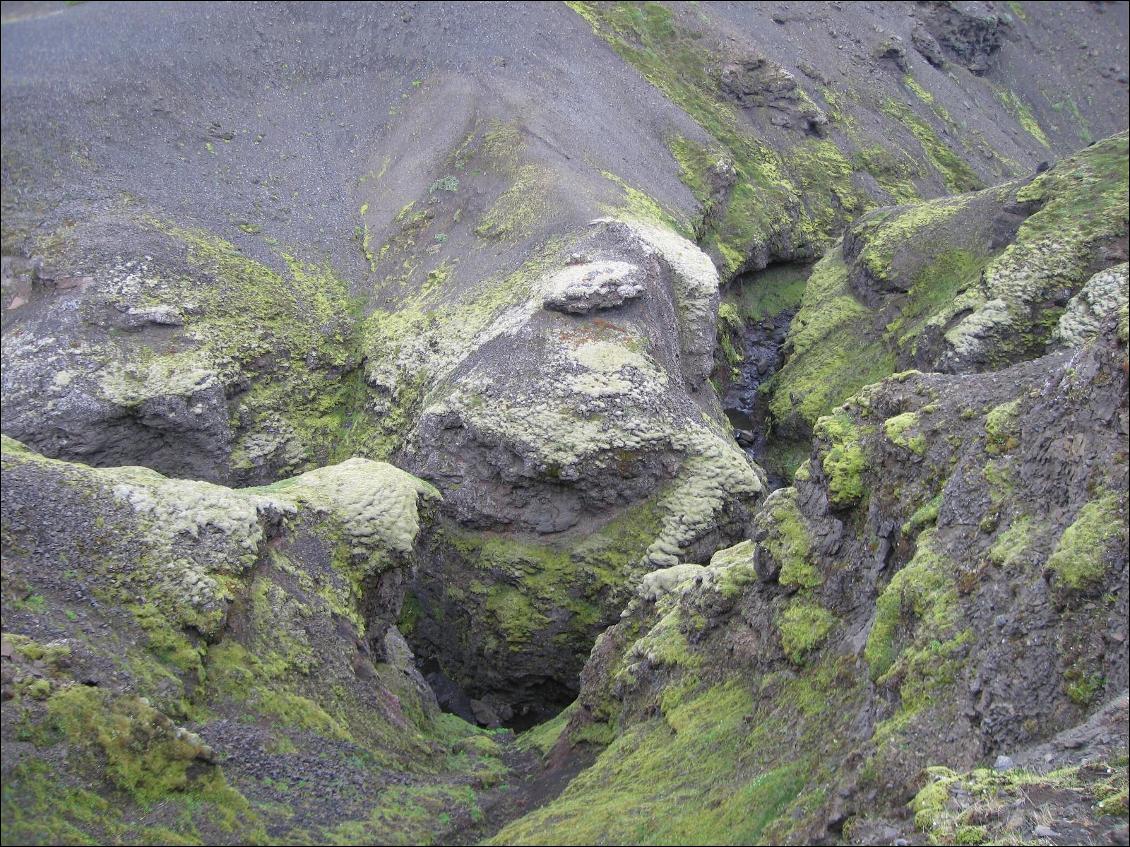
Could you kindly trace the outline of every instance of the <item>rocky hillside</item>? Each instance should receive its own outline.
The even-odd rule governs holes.
[[[932,2],[899,4],[182,4],[6,3],[3,12],[3,754],[4,843],[983,843],[1102,843],[1126,840],[1128,179],[1126,5]]]

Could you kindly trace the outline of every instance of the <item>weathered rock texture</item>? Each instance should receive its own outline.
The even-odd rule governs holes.
[[[1125,511],[1125,485],[1095,469],[1099,451],[1124,471],[1124,406],[1111,325],[1125,342],[1127,7],[1108,4],[503,4],[54,5],[6,4],[3,11],[2,396],[4,467],[5,840],[302,841],[478,840],[481,812],[547,801],[553,790],[492,787],[522,754],[434,706],[483,725],[526,726],[573,699],[594,638],[630,608],[592,654],[579,704],[520,743],[548,749],[568,719],[571,739],[614,743],[560,804],[511,832],[560,838],[578,802],[625,840],[829,835],[865,803],[893,814],[921,764],[972,765],[980,752],[1047,738],[1125,680],[1094,648],[1104,616],[1125,608],[1125,540],[1108,529]],[[770,495],[767,475],[736,444],[718,394],[741,393],[742,445],[771,453],[775,480],[787,480],[817,434],[806,476]],[[672,738],[638,773],[628,810],[591,793],[626,756]],[[670,779],[695,770],[687,793],[739,789],[710,807],[711,825],[693,829]],[[948,373],[861,389],[909,366]],[[1080,546],[1123,558],[1080,563],[1068,553]],[[1024,539],[1018,564],[981,565]],[[1040,636],[1005,670],[1029,623]],[[1014,690],[1031,670],[1052,667],[1057,676]],[[916,743],[944,729],[948,756]],[[669,831],[619,830],[645,815]],[[950,677],[978,690],[943,696]]]
[[[601,636],[582,675],[582,689],[554,755],[586,742],[608,744],[594,765],[575,778],[560,798],[500,832],[497,842],[554,843],[560,838],[661,842],[687,839],[809,843],[835,837],[913,837],[913,825],[948,840],[960,825],[992,825],[1004,836],[1026,838],[1045,820],[1040,809],[1024,808],[1010,819],[963,817],[945,801],[956,774],[1009,755],[1041,771],[1081,759],[1022,753],[1083,722],[1109,698],[1122,697],[1127,685],[1127,332],[1108,319],[1100,336],[1083,346],[990,374],[962,376],[909,372],[869,387],[817,424],[814,450],[789,487],[772,493],[755,518],[753,540],[717,555],[707,568],[683,565],[649,575],[621,622]],[[1100,840],[1125,814],[1125,735],[1107,732],[1096,777],[1078,775],[1099,803],[1072,830]],[[1002,792],[1022,790],[1016,777],[997,780]],[[920,816],[907,821],[910,800]]]
[[[5,436],[3,458],[3,751],[5,840],[32,843],[171,839],[229,843],[356,838],[430,837],[445,827],[429,810],[441,806],[467,823],[476,806],[465,785],[489,785],[504,768],[488,740],[471,749],[460,739],[474,732],[445,724],[395,625],[419,525],[417,509],[435,498],[434,488],[389,465],[357,459],[258,489],[233,490],[203,482],[170,479],[144,468],[96,469],[44,458]],[[460,749],[472,756],[454,768],[444,764]]]

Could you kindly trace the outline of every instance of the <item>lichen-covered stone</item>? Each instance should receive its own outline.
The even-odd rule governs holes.
[[[416,501],[435,496],[430,486],[391,466],[358,458],[261,489],[230,489],[204,482],[170,479],[146,468],[95,468],[44,457],[5,435],[3,442],[4,838],[51,832],[64,841],[98,840],[106,832],[124,840],[169,840],[168,831],[153,825],[147,811],[158,805],[181,816],[176,837],[217,843],[283,840],[333,840],[335,828],[368,822],[385,786],[386,767],[396,768],[396,785],[414,791],[465,786],[477,771],[504,772],[497,749],[464,750],[451,766],[444,763],[473,727],[451,732],[394,625],[419,521]],[[317,795],[295,794],[288,798],[305,822],[276,818],[278,791],[262,778],[265,768],[289,787],[313,774],[341,799],[328,811]],[[346,789],[361,782],[378,788],[378,798]]]
[[[1130,295],[1130,267],[1127,263],[1097,272],[1070,301],[1054,332],[1054,340],[1065,346],[1078,346],[1096,336],[1099,332],[1103,322],[1111,315],[1117,315],[1126,308]]]
[[[593,311],[613,308],[640,295],[644,290],[642,269],[628,263],[606,261],[579,264],[570,266],[558,273],[550,280],[551,292],[545,299],[545,307],[569,313],[586,314]]]
[[[749,818],[747,802],[731,814],[727,797],[752,797],[762,813],[742,838],[775,842],[812,842],[828,837],[841,819],[853,844],[892,839],[916,775],[931,764],[964,772],[992,762],[999,752],[1024,759],[1032,784],[1055,783],[1054,768],[1079,762],[1079,747],[1093,744],[1108,757],[1125,755],[1125,731],[1110,731],[1124,712],[1126,678],[1126,480],[1127,384],[1124,344],[1110,314],[1100,335],[1081,347],[979,376],[907,372],[868,387],[825,419],[804,474],[766,498],[753,520],[753,539],[716,555],[709,568],[682,565],[650,575],[618,624],[601,635],[582,674],[582,688],[555,751],[596,741],[600,755],[557,799],[502,830],[497,840],[552,841],[580,828],[631,838],[622,820],[626,809],[650,808],[679,796],[652,831],[674,839],[710,829],[723,839]],[[957,818],[947,795],[922,792],[915,801],[920,829],[952,839]],[[752,559],[761,578],[730,587],[712,571],[731,572]],[[674,752],[711,775],[688,783],[669,758]],[[863,461],[826,463],[831,451],[850,445]]]

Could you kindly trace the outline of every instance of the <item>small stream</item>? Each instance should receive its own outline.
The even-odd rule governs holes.
[[[799,308],[800,296],[810,270],[809,266],[784,264],[734,280],[725,299],[734,303],[746,318],[740,330],[730,336],[742,358],[736,366],[724,365],[721,402],[739,446],[756,462],[766,468],[771,489],[788,485],[788,480],[766,466],[765,457],[771,438],[767,399],[761,390],[785,362],[784,346],[791,323]]]

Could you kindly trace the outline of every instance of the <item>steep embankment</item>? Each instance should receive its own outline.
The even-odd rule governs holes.
[[[708,566],[686,565],[649,574],[621,622],[600,637],[582,675],[582,690],[552,755],[560,761],[573,745],[607,744],[594,765],[575,778],[560,798],[500,832],[496,843],[803,842],[839,837],[862,844],[912,834],[914,824],[937,839],[1031,838],[1036,826],[1050,823],[1067,837],[1099,838],[1125,818],[1126,776],[1125,693],[1127,682],[1127,314],[1124,282],[1119,313],[1106,316],[1096,337],[1077,347],[989,374],[953,376],[907,372],[870,386],[817,423],[814,450],[789,487],[775,491],[755,517],[753,539],[716,555]],[[1043,778],[1033,773],[1084,761],[1082,752],[1054,757],[1022,752],[1079,723],[1114,696],[1121,696],[1085,774],[1067,770]],[[1011,796],[1041,785],[1049,802],[1005,812]],[[964,783],[953,772],[991,765],[1001,754],[1027,769],[977,772]],[[962,798],[962,786],[987,800],[979,810]],[[1068,817],[1044,820],[1053,807]]]
[[[1068,700],[1041,681],[1031,728],[994,734],[957,722],[948,748],[882,748],[968,704],[931,676],[1003,663],[972,576],[977,549],[1022,543],[1033,573],[1062,537],[1076,546],[1125,511],[1124,489],[1082,460],[1111,443],[1125,420],[1101,404],[1120,384],[1110,338],[1067,366],[1058,344],[1077,350],[1126,298],[1125,134],[1036,176],[1037,165],[1126,128],[1126,7],[1101,4],[311,4],[119,7],[6,5],[3,29],[3,424],[4,454],[4,805],[13,838],[362,841],[474,838],[510,803],[542,804],[593,754],[556,748],[567,761],[518,798],[501,784],[531,767],[506,733],[484,733],[435,706],[484,726],[528,726],[572,701],[593,640],[632,606],[588,661],[580,704],[519,742],[546,750],[567,720],[569,742],[614,742],[558,803],[506,833],[580,837],[565,825],[583,805],[625,840],[674,837],[807,837],[874,800],[886,814],[903,802],[892,786],[924,764],[972,765],[978,749],[1043,739],[1086,714],[1082,701],[1119,687],[1090,646],[1032,654],[1070,678]],[[1048,591],[1067,616],[1038,612],[1051,633],[1099,631],[1090,583],[1073,593],[1053,578]],[[1014,423],[1045,414],[1019,384],[1077,418],[1046,422],[1079,475],[1056,487],[1065,467]],[[890,618],[890,584],[909,592],[883,666],[867,632],[876,605]],[[869,383],[908,367],[984,376],[919,377],[874,389],[881,421],[861,401],[823,418]],[[817,436],[806,477],[780,493],[732,437],[732,424],[786,482]],[[948,774],[927,801],[947,827],[969,778]],[[707,794],[719,803],[697,823],[659,807]],[[674,589],[716,553],[713,588]],[[984,482],[954,482],[949,464],[984,460]],[[1023,584],[1003,568],[984,578],[999,592]],[[1039,368],[1054,370],[1066,396],[1039,388]],[[1026,668],[1000,673],[1005,686],[1032,684]],[[797,739],[788,763],[768,737]],[[922,572],[926,587],[902,587],[898,574]],[[1116,539],[1111,605],[1121,604]],[[861,756],[872,782],[850,783]],[[843,732],[811,740],[850,713]],[[907,385],[939,395],[918,403]]]
[[[469,824],[478,813],[476,791],[492,786],[506,769],[491,737],[439,711],[395,626],[422,510],[433,508],[436,490],[390,465],[356,459],[258,489],[233,490],[201,482],[170,479],[143,468],[96,469],[44,458],[5,436],[3,451],[3,550],[4,839],[16,843],[108,843],[140,840],[215,843],[421,839]]]

